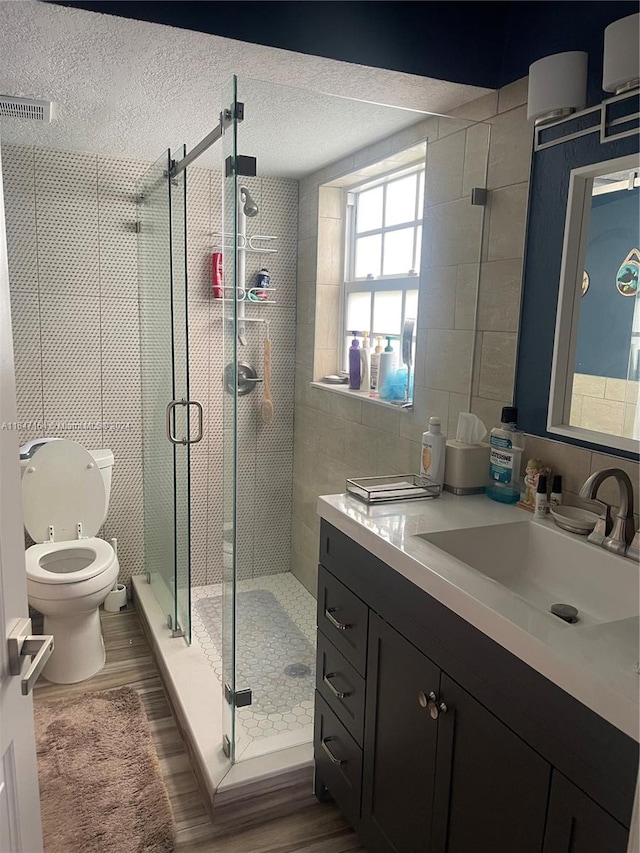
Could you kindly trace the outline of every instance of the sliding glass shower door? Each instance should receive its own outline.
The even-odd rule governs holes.
[[[189,400],[189,376],[186,257],[186,170],[172,176],[173,163],[185,156],[182,148],[173,153],[169,150],[145,173],[136,186],[137,210],[138,256],[143,434],[144,533],[145,561],[149,580],[166,617],[168,626],[176,637],[183,636],[190,643],[190,526],[189,443],[202,424],[192,424],[194,409]]]

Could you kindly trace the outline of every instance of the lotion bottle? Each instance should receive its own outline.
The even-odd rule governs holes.
[[[446,437],[441,431],[441,419],[437,417],[430,417],[429,424],[429,430],[423,433],[422,440],[421,474],[438,483],[442,487],[444,483],[445,455],[446,451]]]
[[[547,476],[541,474],[538,478],[535,498],[534,517],[540,519],[542,519],[546,517],[548,511],[547,490]]]
[[[561,505],[562,501],[562,475],[554,475],[552,483],[552,488],[550,496],[550,507],[552,508]]]
[[[380,365],[378,375],[378,390],[383,389],[385,383],[392,374],[396,367],[396,355],[391,344],[391,335],[387,339],[387,345],[384,350],[380,355]]]
[[[374,351],[371,355],[370,366],[370,397],[378,396],[380,360],[381,354],[382,352],[381,337],[377,337]]]
[[[360,351],[361,370],[360,383],[361,390],[369,390],[370,382],[370,369],[371,351],[369,345],[369,336],[367,331],[363,331],[363,342]]]

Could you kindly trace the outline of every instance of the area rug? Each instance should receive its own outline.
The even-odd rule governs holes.
[[[110,691],[91,693],[70,699],[37,701],[34,706],[45,853],[171,853],[175,843],[175,824],[146,715],[138,694],[128,686]]]

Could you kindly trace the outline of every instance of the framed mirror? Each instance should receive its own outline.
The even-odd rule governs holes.
[[[640,384],[640,301],[638,297],[640,266],[640,158],[635,154],[572,170],[570,178],[555,334],[547,428],[548,432],[636,453],[640,436],[640,410],[638,403]]]

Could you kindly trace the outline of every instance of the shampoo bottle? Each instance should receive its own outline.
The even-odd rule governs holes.
[[[517,414],[517,409],[513,407],[503,407],[500,426],[492,428],[490,435],[490,457],[489,484],[486,489],[486,493],[491,499],[505,503],[516,503],[520,498],[520,481],[521,459],[524,448],[524,434],[516,428]]]
[[[353,331],[354,336],[349,351],[349,389],[354,390],[360,390],[361,366],[359,346],[359,342],[357,336],[357,332]]]
[[[381,337],[377,337],[375,351],[371,354],[370,367],[370,396],[378,396],[379,379],[380,357],[382,352]]]
[[[378,387],[380,391],[388,380],[392,377],[396,367],[396,355],[391,345],[391,337],[387,337],[387,345],[384,350],[380,355],[380,365],[378,375]]]
[[[363,331],[363,342],[360,351],[361,370],[360,387],[363,390],[369,390],[370,382],[370,365],[371,353],[369,345],[368,331]]]
[[[430,417],[428,431],[424,432],[422,438],[421,473],[437,483],[442,487],[444,483],[444,478],[446,443],[446,437],[441,431],[441,419],[437,417]]]

